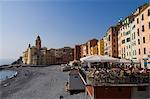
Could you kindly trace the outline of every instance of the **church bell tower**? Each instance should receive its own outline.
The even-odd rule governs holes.
[[[35,44],[37,49],[40,50],[41,48],[41,40],[39,35],[38,35],[36,40],[36,44]]]

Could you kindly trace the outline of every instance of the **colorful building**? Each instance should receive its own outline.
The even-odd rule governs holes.
[[[117,26],[111,26],[108,30],[105,37],[104,36],[104,41],[105,45],[104,43],[105,49],[104,47],[105,52],[104,50],[106,56],[107,55],[114,57],[118,57],[118,31],[119,25],[115,25]]]
[[[145,4],[137,8],[135,12],[131,15],[127,17],[123,20],[121,20],[121,26],[119,30],[118,39],[118,43],[119,57],[122,58],[130,59],[134,61],[135,59],[138,62],[140,62],[142,67],[145,67],[150,68],[149,60],[150,60],[149,56],[150,56],[150,37],[150,4]]]
[[[89,55],[96,54],[97,53],[97,49],[96,51],[97,47],[96,48],[97,45],[98,40],[96,39],[92,39],[88,41],[87,40],[87,44],[88,52],[87,50],[88,54]],[[92,50],[91,51],[91,49],[92,49]]]
[[[88,54],[88,50],[86,42],[85,44],[83,44],[80,46],[81,50],[81,57],[86,57]]]
[[[70,63],[68,62],[73,61],[74,53],[74,49],[69,47],[67,47],[56,49],[49,49],[49,50],[45,47],[42,48],[41,45],[41,41],[40,36],[38,36],[35,42],[35,46],[33,46],[31,47],[30,43],[26,51],[24,52],[23,53],[23,57],[22,59],[24,64],[35,65],[46,65],[55,64]]]
[[[46,53],[45,53],[47,49],[45,48],[41,48],[41,41],[40,36],[38,36],[35,43],[35,44],[36,45],[31,47],[30,43],[26,51],[24,52],[23,53],[23,63],[26,64],[33,64],[34,65],[45,64],[44,60]]]
[[[97,44],[98,50],[98,55],[104,55],[104,40],[102,39],[100,39]]]
[[[90,51],[90,55],[98,55],[98,46],[96,44],[95,46],[91,46]]]
[[[148,63],[150,52],[150,4],[146,4],[144,5],[139,7],[134,13],[135,16],[136,14],[135,21],[136,33],[137,37],[136,35],[137,39],[136,37],[137,47],[136,51],[137,53],[137,61],[138,59],[141,63],[142,68],[143,67],[147,67],[150,68],[150,64]]]
[[[74,52],[74,60],[80,60],[81,56],[81,45],[75,45]]]
[[[132,29],[131,28],[131,24],[132,16],[129,16],[127,17],[123,20],[121,22],[121,26],[119,30],[118,37],[119,38],[118,41],[118,47],[119,55],[117,55],[121,58],[131,59],[131,33]],[[136,53],[134,48],[133,52]],[[135,55],[137,54],[132,54]]]

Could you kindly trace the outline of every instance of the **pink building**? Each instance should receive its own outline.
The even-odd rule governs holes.
[[[135,16],[136,14],[135,22],[136,32],[136,36],[137,34],[136,38],[137,50],[136,48],[137,59],[141,62],[141,66],[143,67],[147,67],[150,68],[150,62],[149,64],[150,60],[150,4],[146,4],[142,6],[137,9],[134,13]]]

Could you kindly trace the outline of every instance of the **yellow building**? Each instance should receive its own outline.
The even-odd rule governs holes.
[[[35,65],[45,65],[56,64],[69,63],[69,61],[73,61],[73,59],[74,53],[73,55],[74,50],[73,48],[67,47],[62,48],[58,49],[49,49],[49,50],[45,47],[42,48],[41,45],[41,40],[39,35],[35,41],[35,46],[30,47],[32,46],[29,43],[28,49],[27,47],[26,51],[23,52],[23,55],[22,60],[24,64]]]
[[[104,55],[104,40],[102,39],[100,40],[99,40],[97,44],[98,50],[98,55]]]
[[[37,65],[41,64],[39,65],[46,64],[47,64],[47,56],[46,58],[47,52],[47,48],[43,47],[45,48],[41,48],[41,41],[40,36],[38,36],[35,43],[35,44],[36,45],[31,47],[30,43],[26,51],[24,52],[23,53],[23,58],[22,59],[24,64],[27,64]]]
[[[98,53],[98,49],[96,44],[95,46],[93,46],[89,49],[92,49],[90,51],[90,55],[97,55]]]

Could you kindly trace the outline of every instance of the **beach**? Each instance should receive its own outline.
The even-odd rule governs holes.
[[[16,70],[18,73],[19,74],[15,77],[2,82],[2,83],[0,86],[0,93],[1,99],[60,99],[60,96],[63,96],[63,99],[89,99],[89,96],[84,92],[76,94],[71,95],[67,92],[65,90],[65,83],[67,82],[68,78],[68,72],[62,72],[59,65],[52,65],[54,66],[40,67],[17,67],[19,68],[14,67],[9,69],[10,70]]]

